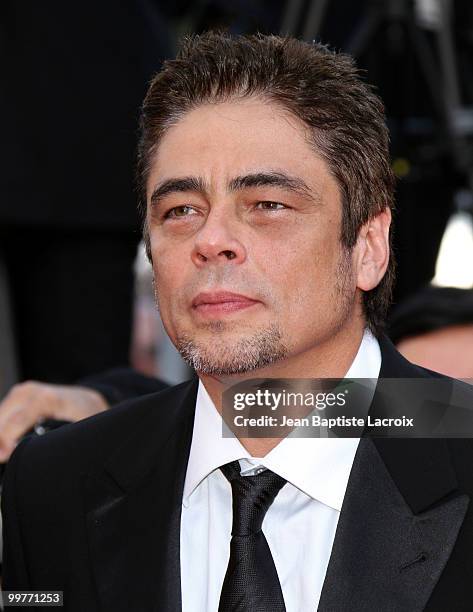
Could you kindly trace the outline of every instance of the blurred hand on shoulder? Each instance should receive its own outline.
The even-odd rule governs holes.
[[[25,381],[14,386],[0,404],[0,462],[6,462],[22,437],[39,422],[45,419],[51,419],[74,422],[108,409],[109,405],[100,393],[87,387],[50,384],[33,381]]]

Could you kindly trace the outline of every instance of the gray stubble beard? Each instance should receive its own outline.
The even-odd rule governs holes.
[[[214,325],[215,342],[207,344],[201,344],[193,338],[186,334],[180,335],[176,341],[176,347],[184,360],[200,374],[209,375],[226,376],[245,373],[257,370],[286,358],[288,350],[282,341],[282,336],[278,327],[273,324],[264,329],[258,330],[249,337],[239,339],[231,345],[227,339],[218,337],[219,332],[223,331],[224,326]]]

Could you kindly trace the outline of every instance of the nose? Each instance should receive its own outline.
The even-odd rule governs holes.
[[[195,264],[200,267],[213,263],[226,262],[230,260],[236,263],[242,263],[246,257],[246,251],[241,241],[236,234],[236,222],[229,219],[228,212],[220,211],[221,212],[210,213],[204,224],[199,231],[195,238],[195,242],[192,254],[192,259]]]

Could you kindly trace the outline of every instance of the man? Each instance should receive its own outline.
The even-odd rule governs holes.
[[[471,526],[467,493],[472,490],[469,442],[434,440],[298,439],[222,437],[221,392],[230,384],[250,378],[433,377],[404,360],[380,333],[394,275],[389,238],[393,182],[389,165],[387,132],[379,99],[361,81],[351,61],[318,45],[271,37],[235,38],[213,33],[186,40],[177,59],[168,63],[152,82],[143,106],[139,164],[140,179],[147,204],[145,236],[153,266],[160,315],[171,339],[200,379],[138,400],[19,445],[7,469],[3,499],[5,550],[5,589],[62,589],[66,610],[252,611],[385,611],[470,609],[472,602]]]

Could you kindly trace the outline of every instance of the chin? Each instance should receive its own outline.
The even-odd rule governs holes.
[[[186,334],[181,334],[176,341],[176,347],[185,361],[199,373],[211,375],[227,375],[240,374],[257,370],[283,359],[287,356],[288,350],[282,341],[281,332],[276,326],[272,325],[248,334],[231,334],[227,337],[222,335],[204,339]]]

